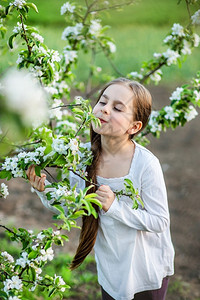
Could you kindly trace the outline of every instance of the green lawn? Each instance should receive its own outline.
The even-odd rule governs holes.
[[[176,0],[161,1],[155,0],[137,0],[135,4],[125,8],[121,11],[112,11],[103,15],[103,23],[111,26],[108,33],[115,40],[117,47],[117,51],[114,58],[114,62],[118,69],[125,75],[129,72],[139,70],[142,62],[151,59],[154,52],[164,51],[167,47],[162,44],[163,39],[168,33],[171,27],[174,22],[179,22],[184,25],[188,24],[188,17],[184,0],[178,6]],[[45,43],[51,48],[61,51],[65,45],[65,42],[61,40],[61,34],[66,25],[60,13],[60,6],[66,1],[60,0],[35,0],[39,10],[39,14],[32,12],[28,21],[35,26],[39,27],[41,33],[45,39]],[[163,68],[164,75],[163,83],[169,84],[173,82],[187,82],[200,68],[199,49],[195,49],[192,55],[187,58],[181,69],[177,66],[168,67]],[[79,80],[83,80],[87,77],[88,71],[87,67],[90,57],[80,53],[78,67],[75,71]],[[10,51],[0,57],[0,73],[10,65],[15,64],[17,53]],[[97,59],[97,64],[102,67],[103,71],[110,74],[114,74],[109,62],[101,54]],[[8,30],[12,31],[13,25]],[[78,3],[85,1],[82,0]]]

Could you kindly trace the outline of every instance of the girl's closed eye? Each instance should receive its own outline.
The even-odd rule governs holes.
[[[116,107],[114,107],[114,111],[115,110],[119,112],[123,111],[122,110]]]
[[[99,104],[106,105],[106,103],[102,101],[100,101]]]

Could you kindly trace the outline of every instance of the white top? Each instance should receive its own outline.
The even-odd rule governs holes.
[[[107,293],[117,300],[130,300],[134,298],[134,294],[143,291],[157,289],[161,287],[163,278],[174,273],[174,249],[171,240],[169,215],[166,190],[162,171],[158,160],[149,150],[136,143],[135,152],[128,175],[118,178],[104,178],[97,175],[97,180],[98,184],[109,185],[113,192],[121,190],[125,191],[124,186],[124,179],[129,178],[133,183],[134,188],[137,188],[144,203],[144,210],[141,206],[136,210],[132,209],[133,202],[128,196],[120,196],[119,202],[116,198],[107,212],[101,210],[99,216],[99,226],[96,243],[94,248],[97,267],[98,279],[99,283]],[[80,188],[84,188],[84,181],[72,173],[70,179],[73,186],[78,180]],[[45,193],[38,193],[44,205],[50,208],[49,202],[45,198]]]

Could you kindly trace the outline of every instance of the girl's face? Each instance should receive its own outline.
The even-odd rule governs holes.
[[[99,119],[101,123],[101,127],[94,127],[93,123],[93,130],[97,133],[102,135],[113,136],[129,135],[137,132],[141,128],[142,124],[141,122],[135,121],[133,119],[134,106],[133,93],[128,87],[122,84],[117,84],[117,83],[109,86],[103,93],[98,102],[95,106],[93,110],[94,115]]]

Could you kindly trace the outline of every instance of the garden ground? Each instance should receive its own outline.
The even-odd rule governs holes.
[[[199,199],[200,191],[200,172],[199,167],[200,159],[199,155],[200,145],[200,118],[198,117],[182,128],[178,128],[174,131],[170,130],[162,134],[160,139],[151,138],[151,143],[148,147],[159,158],[163,168],[168,191],[169,207],[171,215],[171,227],[172,237],[176,253],[175,266],[175,274],[171,279],[167,300],[200,300],[200,267],[199,263],[200,243],[199,233],[200,223],[200,203]],[[10,194],[6,200],[1,199],[0,204],[0,223],[6,225],[18,227],[24,227],[28,229],[43,229],[52,226],[53,222],[51,218],[52,214],[42,206],[36,194],[31,194],[29,184],[19,178],[8,182]],[[167,104],[169,96],[174,87],[162,87],[150,87],[154,98],[154,109],[158,109]],[[78,296],[71,296],[67,299],[98,299],[92,296],[94,292],[94,283],[89,284],[85,286],[79,286]],[[62,251],[73,254],[78,242],[79,229],[73,229],[69,235],[70,239]],[[91,271],[95,274],[95,267],[93,264]],[[99,291],[96,286],[95,294]]]

